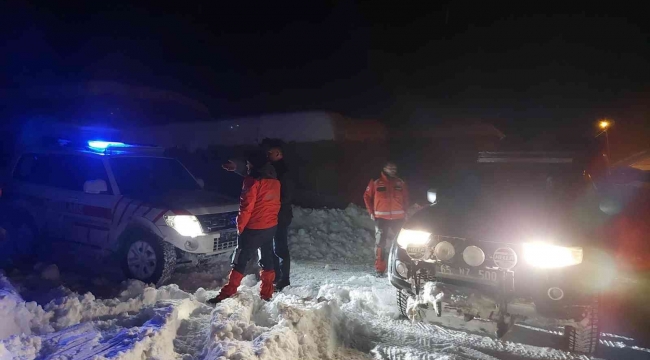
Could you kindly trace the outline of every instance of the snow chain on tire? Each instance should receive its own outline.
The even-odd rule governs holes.
[[[156,284],[157,287],[162,285],[170,279],[174,272],[176,265],[177,260],[176,251],[175,247],[171,244],[165,241],[159,240],[162,244],[163,251],[164,257],[164,262],[162,274],[160,278]]]
[[[409,294],[403,290],[399,289],[397,289],[397,302],[401,315],[407,318],[408,318],[407,311],[407,306],[408,302]]]
[[[594,354],[598,346],[600,338],[600,309],[598,297],[595,297],[591,306],[585,309],[584,318],[578,326],[579,327],[567,326],[565,328],[565,340],[569,351],[587,354]]]

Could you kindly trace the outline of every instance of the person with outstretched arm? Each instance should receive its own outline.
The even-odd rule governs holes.
[[[387,268],[387,257],[395,238],[399,233],[404,223],[409,205],[409,196],[407,186],[403,180],[397,176],[397,167],[394,162],[390,161],[385,163],[382,171],[379,177],[370,181],[364,194],[364,201],[368,212],[371,218],[375,221],[376,237],[376,241],[375,252],[376,256],[375,265],[377,276],[383,276]]]
[[[276,171],[277,178],[281,184],[281,207],[278,216],[278,224],[273,242],[274,255],[274,267],[276,274],[275,288],[278,292],[290,285],[290,253],[288,245],[288,229],[293,218],[292,210],[293,192],[294,187],[284,158],[283,143],[279,140],[266,139],[261,143],[267,152],[267,158]],[[221,166],[226,170],[237,173],[243,176],[243,162],[234,159]]]
[[[248,156],[246,166],[248,175],[244,178],[240,200],[240,206],[237,218],[238,243],[231,262],[232,269],[230,273],[228,282],[221,290],[218,296],[207,301],[213,304],[218,303],[234,295],[242,281],[247,263],[254,256],[255,252],[259,252],[259,264],[261,268],[261,278],[260,297],[264,300],[270,300],[274,292],[275,271],[273,261],[273,238],[275,234],[278,222],[278,215],[281,204],[281,183],[277,180],[274,168],[269,164],[263,153],[257,152]]]

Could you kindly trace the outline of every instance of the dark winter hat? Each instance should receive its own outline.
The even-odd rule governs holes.
[[[267,149],[265,150],[276,148],[280,149],[282,151],[284,146],[284,142],[280,139],[264,138],[260,144],[262,148]]]
[[[263,151],[257,150],[252,150],[247,153],[246,160],[255,168],[261,168],[262,166],[266,164],[267,160],[266,155]]]

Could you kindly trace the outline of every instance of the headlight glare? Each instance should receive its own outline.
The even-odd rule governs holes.
[[[192,215],[176,215],[174,216],[170,216],[164,217],[167,225],[175,229],[180,235],[185,236],[195,237],[199,236],[204,235],[201,225],[196,216]]]
[[[399,234],[397,241],[399,246],[405,249],[409,246],[422,246],[426,245],[430,242],[431,233],[423,231],[406,229],[402,229]]]
[[[534,267],[541,268],[561,268],[580,264],[583,260],[583,249],[580,247],[565,247],[543,242],[533,242],[529,243],[524,243],[523,248],[524,258],[527,263]]]

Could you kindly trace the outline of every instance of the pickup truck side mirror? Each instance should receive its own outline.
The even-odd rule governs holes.
[[[196,180],[199,186],[203,189],[205,185],[205,183],[203,179],[199,178],[197,179]]]
[[[429,203],[434,204],[436,203],[437,199],[437,190],[435,189],[429,189],[427,192],[427,199]]]
[[[85,193],[92,194],[100,194],[108,191],[108,187],[106,181],[99,179],[95,179],[97,180],[90,180],[85,182],[84,185],[83,189]]]

